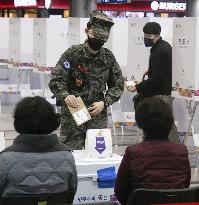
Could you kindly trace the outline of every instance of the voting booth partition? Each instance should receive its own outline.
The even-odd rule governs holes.
[[[1,37],[0,40],[0,65],[7,65],[9,57],[9,18],[0,18]]]
[[[198,56],[199,48],[199,41],[197,36],[199,29],[199,18],[191,17],[189,18],[175,18],[173,28],[173,50],[172,67],[173,65],[172,72],[172,85],[173,89],[172,94],[173,97],[183,99],[187,101],[187,108],[189,116],[189,122],[186,135],[183,142],[188,138],[191,128],[196,110],[199,103],[199,68],[198,70],[199,62]]]

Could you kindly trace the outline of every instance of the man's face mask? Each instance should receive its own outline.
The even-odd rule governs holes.
[[[92,29],[88,30],[88,42],[89,46],[92,50],[96,51],[100,50],[105,43],[108,39],[109,36],[105,34],[105,35],[99,33]]]
[[[93,38],[88,37],[88,43],[91,49],[95,51],[97,51],[101,49],[105,42],[105,41],[99,39]]]
[[[144,38],[144,43],[146,47],[152,47],[154,43],[153,42],[154,39]]]
[[[157,37],[153,34],[145,34],[144,37],[144,43],[146,47],[152,47],[154,43],[155,37]]]

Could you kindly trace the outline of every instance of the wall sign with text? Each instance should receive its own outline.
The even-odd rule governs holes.
[[[166,10],[173,11],[171,10],[176,11],[185,11],[186,9],[186,3],[174,2],[161,2],[153,1],[151,4],[152,11],[153,10]]]

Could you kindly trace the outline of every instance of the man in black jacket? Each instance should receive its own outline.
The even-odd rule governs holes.
[[[161,27],[158,23],[154,22],[147,22],[143,28],[144,36],[144,43],[146,47],[152,47],[150,51],[149,67],[145,74],[148,74],[148,79],[144,80],[138,84],[134,86],[128,86],[128,90],[132,92],[136,91],[142,94],[144,98],[153,96],[158,95],[167,103],[172,107],[172,103],[173,99],[171,98],[172,80],[172,48],[170,44],[162,39],[160,35],[161,31]],[[173,141],[179,142],[179,138],[176,126],[174,124],[170,133],[169,139]]]

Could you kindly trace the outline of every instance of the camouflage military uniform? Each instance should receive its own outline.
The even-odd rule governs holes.
[[[51,90],[55,95],[57,100],[62,105],[61,114],[61,135],[67,145],[74,149],[82,149],[84,145],[85,135],[87,129],[98,128],[103,128],[107,127],[107,106],[119,100],[121,95],[123,91],[123,84],[124,80],[121,71],[117,62],[114,56],[111,51],[105,48],[101,48],[99,52],[95,55],[90,54],[87,45],[87,41],[83,44],[73,46],[67,50],[62,55],[56,66],[52,71],[49,86]],[[64,99],[69,95],[81,96],[87,108],[91,106],[95,102],[104,101],[105,106],[103,111],[86,123],[80,126],[77,126],[70,112],[65,104]],[[105,93],[106,87],[106,83],[108,85],[108,89]]]

